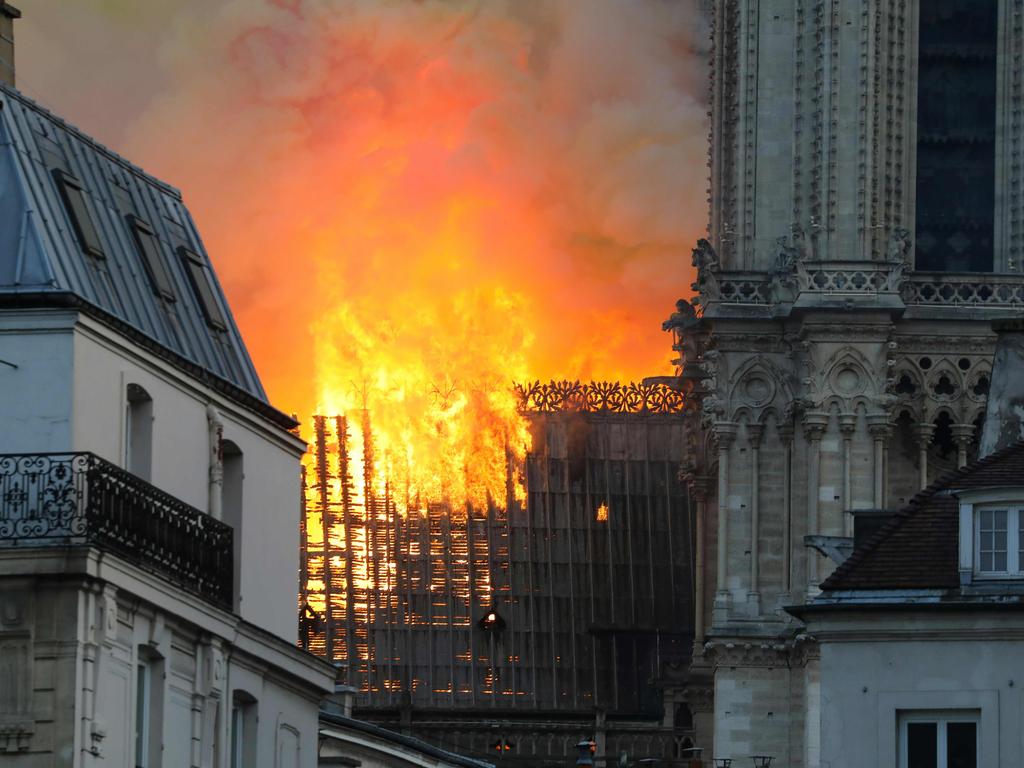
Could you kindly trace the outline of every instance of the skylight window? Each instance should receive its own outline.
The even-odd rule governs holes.
[[[96,258],[104,259],[105,255],[102,246],[96,227],[89,213],[82,184],[74,175],[59,169],[54,171],[54,176],[57,181],[68,214],[83,252]]]
[[[226,323],[218,305],[216,294],[211,281],[211,276],[202,257],[198,254],[184,246],[180,246],[178,251],[188,271],[189,277],[198,300],[201,306],[208,325],[213,328],[222,331],[226,330]]]
[[[168,301],[176,301],[169,273],[160,250],[160,246],[153,229],[148,223],[134,215],[128,215],[128,220],[131,227],[138,250],[149,279],[155,293]]]

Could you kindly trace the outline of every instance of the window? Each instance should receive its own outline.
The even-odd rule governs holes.
[[[137,666],[136,675],[136,714],[135,737],[135,765],[139,768],[147,768],[148,760],[150,710],[151,667],[145,662],[140,660]]]
[[[208,325],[218,330],[226,330],[226,324],[217,302],[217,295],[211,282],[211,277],[201,256],[188,248],[181,246],[178,250],[181,257],[187,268],[192,285]]]
[[[128,471],[147,482],[151,480],[152,454],[153,401],[145,389],[137,384],[132,383],[127,385],[126,398],[125,448],[125,467]]]
[[[899,768],[977,768],[979,761],[978,714],[970,712],[909,712],[900,714]]]
[[[140,648],[136,669],[134,755],[136,768],[159,768],[162,749],[160,724],[162,720],[162,690],[163,662],[159,657],[147,654],[145,649]]]
[[[241,562],[241,547],[242,543],[244,460],[243,453],[235,443],[229,440],[223,440],[221,446],[223,469],[223,478],[221,511],[222,519],[233,528],[233,560],[235,593],[234,597],[236,610],[240,610]]]
[[[105,256],[97,230],[88,210],[82,183],[74,175],[58,169],[53,172],[55,178],[57,182],[68,214],[83,252],[96,258],[103,259]]]
[[[230,768],[243,768],[256,765],[256,754],[255,750],[257,722],[257,704],[256,699],[244,691],[236,690],[232,698],[230,748]]]
[[[1010,507],[1008,508],[981,508],[975,510],[975,572],[980,576],[999,576],[1014,577],[1023,575],[1024,559],[1021,549],[1024,544],[1024,533],[1021,529],[1021,524],[1024,520],[1024,507]]]
[[[168,301],[176,301],[170,277],[160,250],[160,246],[153,229],[148,223],[134,215],[128,215],[127,218],[135,239],[136,244],[150,283],[156,295],[160,296]]]

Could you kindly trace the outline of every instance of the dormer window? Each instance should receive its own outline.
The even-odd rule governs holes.
[[[98,259],[104,259],[105,255],[102,246],[95,224],[90,216],[84,193],[84,188],[80,180],[68,172],[59,169],[52,172],[57,183],[69,218],[83,252]]]
[[[976,539],[976,574],[984,576],[1019,576],[1021,568],[1020,547],[1020,508],[998,509],[975,509]]]
[[[226,323],[218,305],[216,293],[213,287],[209,272],[202,257],[188,248],[181,246],[178,250],[183,262],[186,266],[196,297],[201,307],[208,325],[213,328],[220,331],[226,330]]]
[[[1005,489],[966,491],[955,494],[960,498],[959,553],[961,583],[967,584],[974,580],[997,580],[1024,579],[1024,489],[1010,493]]]
[[[133,215],[128,215],[127,218],[132,231],[137,248],[151,285],[155,293],[171,303],[176,300],[171,281],[154,230],[147,222]]]

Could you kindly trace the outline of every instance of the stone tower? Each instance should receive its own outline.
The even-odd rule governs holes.
[[[772,755],[784,766],[818,766],[816,643],[780,607],[804,602],[852,546],[854,511],[898,508],[938,475],[966,462],[975,451],[986,402],[994,340],[989,320],[1024,308],[1024,281],[1019,270],[1024,236],[1024,77],[1024,2],[1005,0],[718,0],[712,10],[710,235],[693,250],[698,298],[665,323],[673,331],[693,429],[685,471],[699,509],[696,639],[688,696],[705,757]]]

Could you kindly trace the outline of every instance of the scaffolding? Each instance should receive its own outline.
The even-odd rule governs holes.
[[[498,708],[657,715],[663,704],[657,681],[663,664],[685,662],[691,650],[694,542],[690,504],[678,476],[685,442],[681,395],[663,386],[554,383],[519,388],[523,411],[530,422],[534,447],[522,466],[506,461],[506,498],[482,507],[410,503],[380,478],[365,476],[355,483],[352,471],[372,472],[373,431],[366,412],[354,426],[344,417],[314,417],[314,438],[303,475],[302,645],[336,663],[340,681],[356,688],[361,706],[448,709]],[[515,500],[515,473],[525,478],[526,505]]]

